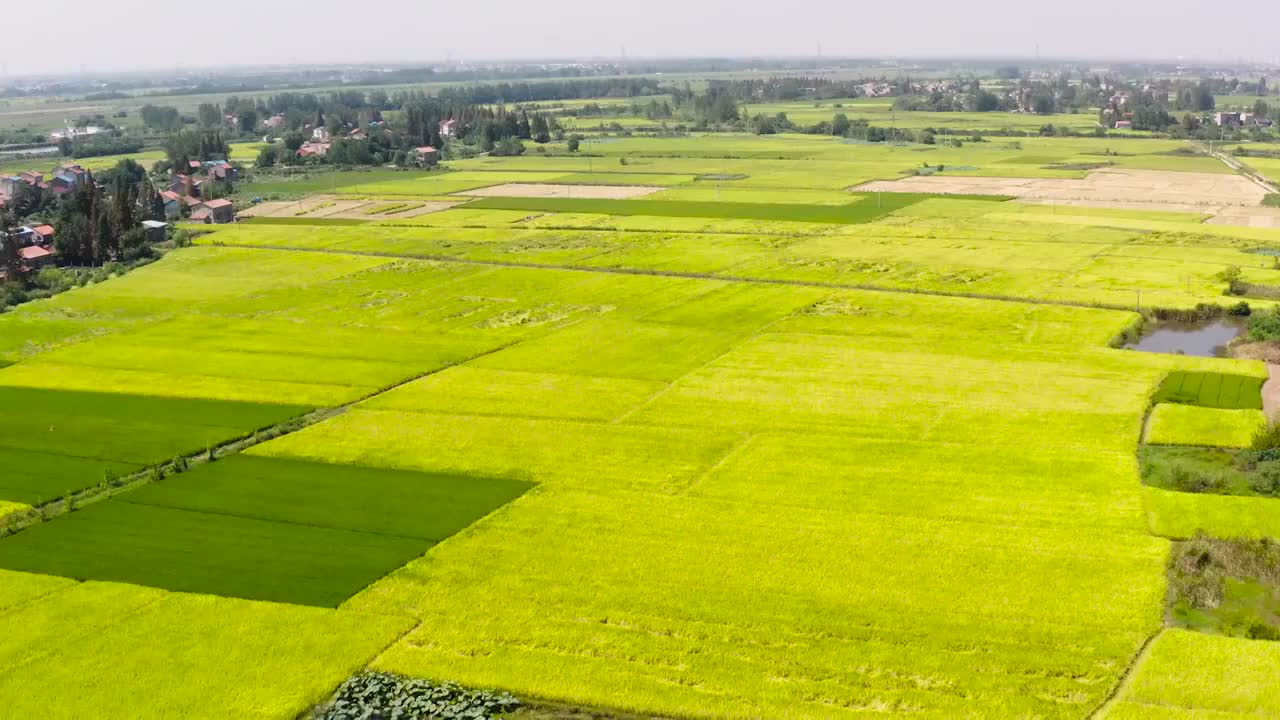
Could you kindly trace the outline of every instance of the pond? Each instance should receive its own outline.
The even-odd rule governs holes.
[[[1244,332],[1246,323],[1243,319],[1234,317],[1190,322],[1178,322],[1168,321],[1150,324],[1142,336],[1135,342],[1127,344],[1126,348],[1147,352],[1167,353],[1206,357],[1227,357],[1227,344]]]

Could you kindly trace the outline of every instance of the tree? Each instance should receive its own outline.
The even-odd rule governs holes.
[[[198,108],[197,115],[200,126],[207,129],[212,129],[221,126],[223,119],[223,114],[221,108],[217,105],[213,103],[201,103]]]
[[[237,128],[243,133],[250,133],[256,128],[258,121],[258,115],[256,110],[251,107],[240,109],[236,115]]]
[[[569,152],[574,153],[578,152],[580,145],[580,140],[577,137],[571,138],[567,141],[567,148]]]
[[[542,114],[538,114],[533,117],[531,127],[532,139],[537,143],[544,144],[550,141],[549,127],[546,119]]]
[[[25,183],[21,183],[16,186],[13,195],[9,198],[7,205],[18,218],[23,218],[41,211],[51,202],[51,194],[36,186]]]
[[[1262,100],[1257,100],[1253,107],[1253,112],[1258,119],[1265,119],[1268,117],[1270,110],[1269,104]]]
[[[262,168],[268,168],[273,166],[279,161],[280,153],[278,146],[274,144],[263,147],[255,160],[255,167]]]
[[[1052,114],[1055,109],[1054,97],[1047,95],[1038,95],[1032,99],[1032,108],[1034,113],[1043,115]]]
[[[496,156],[517,156],[522,155],[525,151],[525,146],[520,140],[514,137],[506,137],[496,144],[491,153]]]
[[[170,131],[177,130],[181,125],[181,118],[176,108],[166,106],[162,107],[148,104],[141,108],[140,115],[145,126],[154,130]]]
[[[4,206],[0,206],[0,269],[4,274],[6,281],[20,282],[23,278],[25,269],[16,235],[8,232],[17,225],[17,220],[11,210]]]
[[[974,106],[976,111],[981,112],[992,112],[998,110],[1000,106],[1000,100],[995,94],[984,91],[980,91],[975,95]]]
[[[141,220],[165,221],[166,217],[164,199],[160,194],[158,189],[148,180],[144,180],[141,189],[141,194],[138,202]]]
[[[848,134],[851,124],[849,118],[843,113],[838,113],[833,116],[831,127],[831,132],[833,135],[844,136]]]

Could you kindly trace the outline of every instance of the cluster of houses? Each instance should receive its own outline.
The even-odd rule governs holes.
[[[1267,128],[1272,127],[1274,121],[1264,118],[1257,117],[1253,112],[1216,112],[1214,115],[1214,121],[1215,125],[1223,127],[1262,127]]]
[[[12,176],[0,176],[0,205],[18,193],[22,185],[27,185],[46,191],[51,191],[56,195],[64,195],[72,192],[89,177],[89,173],[78,164],[66,163],[59,166],[50,178],[46,179],[45,174],[35,171],[26,171]]]
[[[68,126],[62,129],[56,130],[49,134],[49,140],[55,143],[65,140],[73,141],[79,139],[107,133],[108,129],[103,127],[90,125],[91,126],[79,127]]]
[[[326,127],[311,128],[312,137],[302,144],[295,153],[298,158],[326,157],[331,148],[334,134]],[[424,165],[434,165],[439,161],[440,155],[439,150],[432,146],[423,146],[414,149],[415,158],[418,163]],[[375,131],[385,126],[382,121],[370,122],[368,131],[359,127],[352,128],[345,135],[346,140],[368,140],[370,131]],[[458,120],[448,119],[439,123],[438,131],[441,138],[452,138],[458,130]],[[267,119],[266,123],[269,128],[277,129],[283,125],[284,119],[281,114]]]
[[[222,199],[203,199],[203,190],[209,182],[229,182],[238,179],[238,170],[224,159],[203,162],[192,160],[184,173],[175,172],[170,175],[168,184],[160,193],[163,202],[166,220],[181,219],[185,208],[189,213],[189,219],[194,222],[217,224],[233,222],[235,218],[234,208],[230,200]]]
[[[56,251],[53,244],[55,230],[50,224],[12,228],[2,234],[17,238],[19,253],[25,266],[29,269],[37,269],[53,263],[56,257]]]

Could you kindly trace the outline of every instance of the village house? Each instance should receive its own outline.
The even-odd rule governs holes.
[[[22,183],[21,177],[16,175],[12,176],[0,177],[0,197],[11,197],[16,194],[18,188]]]
[[[331,144],[327,142],[305,142],[298,150],[296,154],[298,158],[318,157],[322,157],[326,156],[330,148]]]
[[[163,202],[165,217],[171,220],[180,217],[182,206],[182,196],[178,193],[171,190],[164,190],[159,193]]]
[[[170,176],[167,190],[182,196],[194,197],[196,198],[200,197],[203,181],[185,174],[175,174]]]
[[[438,134],[443,138],[451,138],[455,136],[458,128],[458,122],[454,119],[447,119],[439,123],[438,130]]]
[[[56,253],[52,247],[47,247],[39,245],[32,245],[21,248],[19,252],[24,264],[29,268],[36,269],[51,265],[56,261]]]
[[[1114,127],[1117,129],[1132,129],[1133,125],[1131,120],[1121,120],[1116,122]]]
[[[283,114],[278,114],[268,118],[263,121],[264,126],[268,128],[277,129],[284,126],[286,119]]]
[[[420,165],[427,166],[433,166],[439,162],[439,152],[434,146],[422,146],[415,149],[415,158]]]
[[[59,166],[49,184],[54,193],[60,195],[67,194],[74,191],[78,186],[88,178],[88,172],[77,164],[64,164]]]
[[[1243,125],[1241,113],[1237,112],[1225,112],[1221,111],[1214,114],[1214,123],[1219,126],[1224,127],[1238,127]]]
[[[235,218],[234,207],[230,200],[218,199],[199,203],[193,206],[190,220],[194,222],[200,222],[208,224],[223,224],[233,222]]]
[[[141,224],[144,229],[148,241],[154,243],[164,242],[167,238],[167,230],[169,226],[166,222],[151,220],[144,220]]]
[[[211,179],[219,181],[234,181],[238,176],[238,172],[227,160],[215,160],[204,163],[204,167],[207,175]]]
[[[362,128],[355,128],[350,131],[348,135],[348,139],[355,140],[368,140],[368,135]]]
[[[52,264],[56,259],[56,252],[53,242],[55,232],[53,226],[42,224],[34,227],[28,226],[10,229],[6,232],[0,232],[0,237],[7,236],[15,238],[19,247],[19,254],[25,266],[30,269],[36,269]]]
[[[316,127],[312,132],[312,141],[318,143],[329,143],[331,139],[330,133],[326,127],[320,126],[322,127]]]
[[[50,133],[49,138],[51,142],[57,143],[63,140],[75,140],[79,138],[95,136],[107,132],[106,129],[98,126],[88,126],[84,127],[69,127],[59,130]]]

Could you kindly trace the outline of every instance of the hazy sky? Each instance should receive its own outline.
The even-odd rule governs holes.
[[[0,0],[0,25],[10,52],[1,53],[11,75],[88,70],[152,69],[209,66],[299,62],[393,62],[506,58],[617,57],[623,45],[629,57],[784,55],[813,55],[819,42],[829,56],[1033,56],[1038,42],[1042,57],[1118,57],[1270,60],[1280,55],[1274,32],[1280,20],[1280,3],[1270,0],[1228,2],[1229,14],[1211,14],[1220,7],[1197,0],[1081,0],[1047,3],[1030,0],[824,0],[795,3],[753,0],[651,0],[623,3],[607,0],[551,0],[546,2],[387,0],[367,3],[333,0],[218,0],[193,6],[142,0],[64,0],[61,4]],[[33,42],[19,41],[25,27],[33,31]]]

